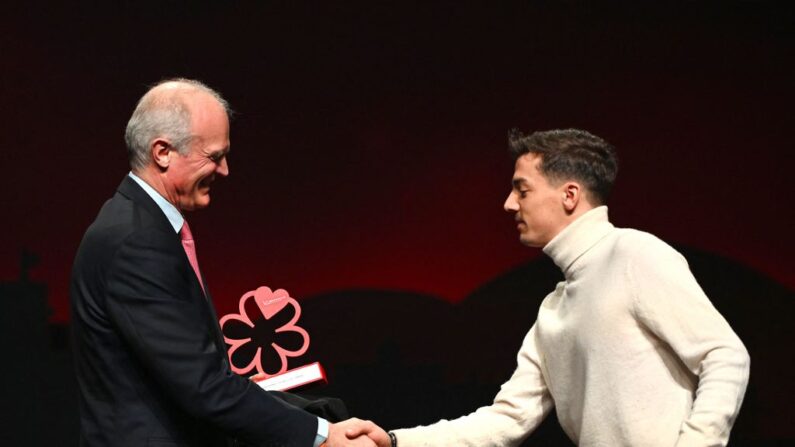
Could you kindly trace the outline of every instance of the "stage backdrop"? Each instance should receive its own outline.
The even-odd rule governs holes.
[[[122,133],[135,103],[150,83],[171,76],[197,77],[222,92],[236,111],[232,127],[231,175],[214,183],[211,208],[188,216],[197,242],[199,259],[221,315],[235,310],[240,294],[260,285],[285,288],[302,301],[362,289],[438,301],[439,316],[468,302],[473,291],[532,261],[544,262],[538,251],[521,247],[510,216],[502,210],[513,169],[506,150],[506,133],[511,126],[526,131],[577,126],[602,136],[617,146],[622,162],[609,214],[616,225],[649,231],[669,242],[744,269],[766,285],[726,297],[728,308],[749,310],[731,315],[738,329],[757,317],[762,335],[783,336],[764,324],[767,318],[792,318],[791,308],[771,305],[772,296],[790,296],[795,286],[794,238],[791,233],[792,119],[795,38],[792,7],[768,2],[708,2],[656,5],[505,2],[490,6],[480,2],[321,3],[101,2],[55,5],[37,0],[3,8],[0,18],[0,159],[3,199],[0,238],[0,278],[6,331],[62,353],[69,317],[68,280],[71,261],[83,232],[128,171]],[[40,326],[18,326],[18,296],[27,296]],[[788,357],[752,374],[752,379],[793,368]],[[757,428],[768,438],[795,435],[783,426]],[[330,322],[315,337],[333,340],[336,335]],[[46,322],[57,325],[52,341],[47,336]],[[763,414],[782,412],[770,400]]]

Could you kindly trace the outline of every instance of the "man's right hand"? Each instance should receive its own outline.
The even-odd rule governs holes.
[[[391,447],[391,441],[387,432],[380,427],[370,421],[359,421],[363,423],[353,425],[353,426],[346,430],[346,436],[350,439],[359,439],[365,436],[374,441],[377,447]]]
[[[377,444],[365,434],[375,429],[380,430],[380,428],[370,421],[361,420],[356,418],[352,418],[339,423],[329,424],[329,435],[325,444],[326,447],[343,447],[347,446],[358,447],[381,447],[381,444]],[[350,436],[346,434],[349,432],[353,432],[357,431],[362,434],[358,436]],[[390,447],[388,436],[386,447]]]

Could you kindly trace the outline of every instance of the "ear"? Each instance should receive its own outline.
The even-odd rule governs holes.
[[[150,148],[152,158],[155,163],[160,169],[165,170],[167,169],[170,163],[170,153],[174,148],[167,140],[159,138],[152,141]]]
[[[561,189],[563,207],[567,213],[573,213],[576,209],[579,203],[583,199],[582,195],[583,191],[578,182],[565,182]]]

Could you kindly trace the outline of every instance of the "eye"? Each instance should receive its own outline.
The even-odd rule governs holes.
[[[520,198],[525,198],[529,190],[518,190]]]

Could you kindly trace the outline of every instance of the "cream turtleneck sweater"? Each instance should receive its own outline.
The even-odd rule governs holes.
[[[585,213],[557,235],[543,250],[564,273],[565,279],[543,300],[536,322],[527,334],[517,357],[518,368],[503,386],[492,404],[458,419],[410,429],[394,430],[400,447],[429,446],[515,446],[528,436],[554,405],[562,428],[580,446],[724,446],[745,392],[749,371],[749,356],[740,340],[706,297],[680,254],[653,235],[635,230],[615,228],[608,220],[606,207],[599,207]]]

